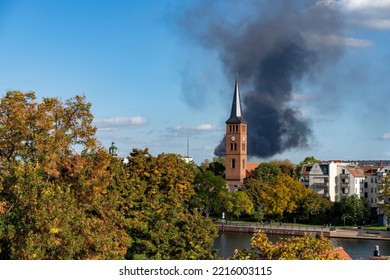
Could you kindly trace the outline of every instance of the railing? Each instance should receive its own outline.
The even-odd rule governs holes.
[[[304,225],[300,225],[282,224],[284,223],[278,224],[256,223],[235,222],[231,221],[222,223],[222,221],[214,222],[219,225],[238,227],[247,227],[259,229],[276,229],[276,230],[280,229],[285,230],[310,231],[323,232],[327,232],[331,231],[332,227],[324,226],[318,226]]]

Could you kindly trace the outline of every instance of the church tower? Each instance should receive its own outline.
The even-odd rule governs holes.
[[[230,118],[226,122],[226,149],[225,156],[226,164],[225,178],[230,189],[234,190],[241,186],[246,176],[247,152],[247,122],[243,119],[242,114],[238,79],[236,79],[232,106]]]

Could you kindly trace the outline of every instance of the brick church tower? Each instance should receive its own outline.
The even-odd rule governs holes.
[[[226,122],[226,150],[225,155],[226,165],[225,178],[230,189],[234,190],[241,186],[246,176],[247,154],[247,122],[243,119],[241,105],[239,88],[238,83],[238,79],[236,79],[232,106],[230,118]]]

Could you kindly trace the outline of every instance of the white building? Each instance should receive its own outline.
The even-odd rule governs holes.
[[[384,201],[379,198],[379,189],[383,177],[390,172],[390,165],[383,166],[381,165],[371,165],[357,164],[350,162],[333,161],[311,164],[307,164],[302,167],[301,174],[301,181],[305,186],[310,187],[313,191],[334,202],[340,201],[343,197],[347,197],[352,195],[356,195],[367,200],[371,207],[378,217],[379,223],[384,224],[388,224],[389,222],[381,207]],[[388,199],[384,202],[389,202]]]
[[[354,194],[360,197],[364,179],[364,175],[362,171],[349,163],[337,162],[331,161],[333,162],[327,162],[304,165],[301,172],[301,180],[303,184],[311,188],[315,192],[320,194],[332,201],[340,201],[342,197],[348,196]]]

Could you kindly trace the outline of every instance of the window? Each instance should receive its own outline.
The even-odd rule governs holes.
[[[243,164],[243,168],[245,169],[245,159],[242,160]]]
[[[236,152],[237,148],[237,143],[234,143],[234,149]]]
[[[364,198],[368,198],[368,193],[366,191],[364,194]]]
[[[231,148],[231,151],[233,151],[234,145],[233,147],[233,143],[230,144]]]
[[[245,150],[246,146],[245,148],[245,143],[242,143],[242,151],[246,151]]]
[[[368,182],[364,182],[364,188],[368,188]]]
[[[234,170],[236,163],[235,159],[232,159],[232,167]]]

